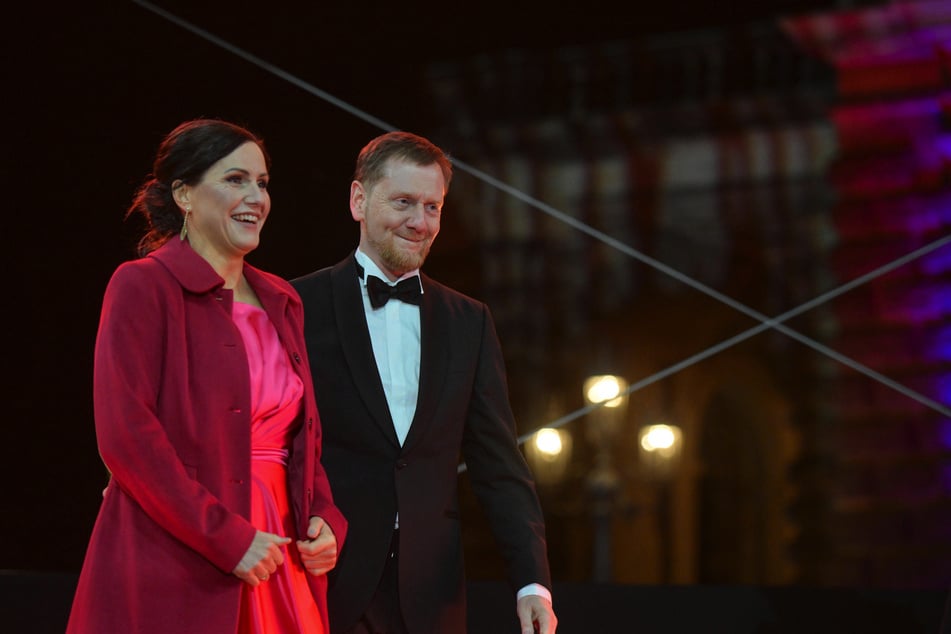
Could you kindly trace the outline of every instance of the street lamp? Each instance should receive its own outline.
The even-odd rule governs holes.
[[[595,464],[588,476],[587,486],[592,499],[592,513],[594,520],[594,540],[593,577],[596,582],[607,582],[613,579],[611,525],[616,496],[620,485],[620,478],[613,461],[613,450],[617,436],[623,424],[626,411],[627,397],[626,393],[627,383],[622,377],[611,375],[595,375],[587,378],[583,386],[583,393],[586,403],[598,406],[591,411],[587,427],[588,436],[595,448]]]
[[[622,390],[626,389],[626,382],[621,377],[613,375],[594,375],[586,379],[584,386],[584,395],[588,403],[604,403],[604,407],[611,408],[617,408],[624,404],[625,396],[621,394]]]
[[[653,479],[665,480],[672,475],[679,461],[683,444],[681,428],[667,424],[653,424],[641,427],[638,437],[638,444],[641,463],[646,473]]]
[[[656,486],[657,501],[656,512],[658,535],[661,546],[661,570],[664,582],[669,579],[672,558],[671,551],[671,480],[679,463],[683,445],[682,431],[678,426],[662,423],[643,426],[639,431],[638,438],[640,462],[645,473]]]
[[[542,428],[533,434],[530,442],[526,444],[526,451],[536,482],[541,485],[553,485],[562,481],[571,457],[572,443],[571,435],[567,432],[557,428]]]

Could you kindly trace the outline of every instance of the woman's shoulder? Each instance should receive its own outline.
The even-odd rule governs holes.
[[[153,258],[147,256],[123,262],[116,267],[111,277],[110,284],[118,284],[139,283],[145,280],[157,281],[163,277],[168,278],[167,272],[163,274],[166,268]]]
[[[144,301],[151,297],[156,297],[164,295],[172,288],[177,285],[172,277],[165,268],[153,258],[143,257],[121,263],[113,272],[106,287],[106,296],[114,299],[121,298],[130,301]]]
[[[253,279],[253,284],[259,287],[263,285],[268,286],[273,290],[296,296],[296,292],[288,280],[281,276],[271,272],[260,269],[245,263],[245,276]]]
[[[301,304],[300,296],[296,288],[286,279],[274,273],[262,270],[245,263],[245,276],[263,301],[262,292],[269,296],[273,296],[282,295],[288,297],[291,305],[299,309]]]

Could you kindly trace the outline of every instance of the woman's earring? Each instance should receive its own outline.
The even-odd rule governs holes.
[[[188,217],[191,211],[191,206],[186,206],[184,215],[183,222],[180,234],[180,240],[184,241],[187,236],[187,223]]]

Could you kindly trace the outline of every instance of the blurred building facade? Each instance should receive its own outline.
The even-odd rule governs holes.
[[[940,247],[841,293],[840,287],[941,239],[951,225],[946,134],[951,2],[890,3],[737,28],[675,34],[552,51],[515,50],[433,65],[428,76],[436,140],[466,162],[458,167],[449,202],[470,241],[455,247],[460,261],[479,262],[484,299],[492,308],[506,352],[512,395],[523,433],[534,430],[584,405],[581,386],[589,374],[619,373],[633,385],[623,419],[606,448],[591,441],[597,410],[561,426],[571,440],[572,458],[556,476],[538,478],[549,526],[553,571],[562,580],[590,580],[601,536],[590,476],[595,464],[610,464],[617,485],[610,488],[610,581],[629,583],[706,583],[904,586],[951,585],[948,427],[951,251]],[[658,422],[676,423],[684,438],[676,471],[652,475],[637,446],[639,428]],[[492,537],[470,530],[471,573],[493,575]],[[796,335],[763,325],[776,316]],[[923,402],[875,379],[889,377]],[[830,350],[861,366],[844,365]]]

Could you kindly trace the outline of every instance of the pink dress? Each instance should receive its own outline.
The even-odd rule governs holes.
[[[233,306],[233,318],[244,340],[250,369],[252,421],[251,434],[252,460],[252,493],[251,522],[257,529],[292,538],[292,542],[284,548],[285,561],[267,580],[255,587],[243,583],[239,629],[239,634],[323,634],[322,621],[296,547],[297,535],[289,502],[286,469],[288,449],[300,409],[303,387],[301,379],[293,370],[278,336],[265,311],[252,305],[236,302]]]

